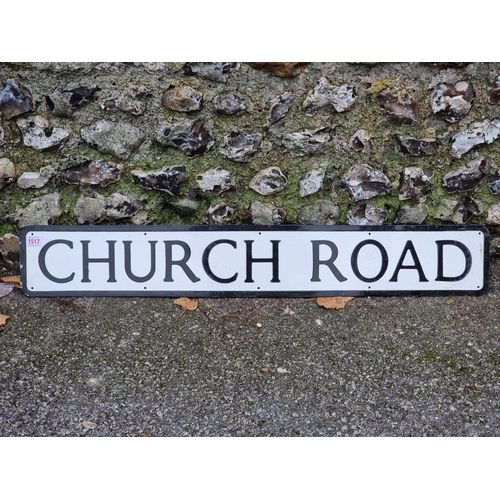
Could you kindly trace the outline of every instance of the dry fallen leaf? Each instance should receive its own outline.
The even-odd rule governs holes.
[[[3,297],[11,293],[14,288],[14,284],[10,283],[0,283],[0,297]]]
[[[15,275],[11,276],[5,276],[0,278],[0,280],[4,283],[12,283],[15,287],[16,288],[20,289],[21,288],[20,279],[20,275]]]
[[[327,309],[335,309],[333,310],[343,309],[348,302],[354,299],[354,297],[318,297],[316,300],[318,305],[323,307]]]
[[[7,321],[10,317],[9,315],[0,314],[0,326],[4,326],[5,325]]]
[[[185,310],[187,310],[192,311],[197,309],[198,307],[198,300],[196,299],[191,299],[186,297],[182,297],[174,300],[174,304],[179,305]]]

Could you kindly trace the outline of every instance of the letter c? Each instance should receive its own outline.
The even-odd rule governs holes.
[[[212,250],[216,245],[223,244],[228,244],[234,248],[237,248],[237,244],[234,240],[220,239],[222,240],[217,240],[208,245],[205,250],[202,257],[202,264],[205,271],[208,276],[214,281],[221,283],[229,283],[233,282],[237,279],[238,273],[235,273],[232,277],[228,278],[221,278],[215,275],[211,269],[209,263],[209,257]]]
[[[54,276],[48,271],[45,260],[47,251],[53,246],[57,244],[64,244],[73,249],[73,243],[68,240],[61,240],[54,240],[44,245],[41,250],[39,254],[38,260],[39,266],[41,270],[45,277],[52,281],[56,283],[67,283],[73,280],[75,275],[74,271],[70,276],[64,278],[58,278]]]

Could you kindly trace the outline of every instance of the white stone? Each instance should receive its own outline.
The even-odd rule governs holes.
[[[315,130],[306,130],[299,132],[294,132],[286,134],[283,138],[283,144],[288,152],[295,156],[301,157],[322,151],[328,144],[331,140],[331,129],[328,127],[321,127]]]
[[[7,158],[0,158],[0,189],[14,181],[16,175],[15,170],[14,163]]]
[[[344,84],[337,87],[330,85],[327,79],[322,76],[312,91],[311,90],[303,103],[303,107],[308,113],[327,106],[331,106],[338,112],[344,112],[350,109],[356,101],[357,97],[354,87],[349,85]]]
[[[40,172],[25,172],[18,178],[17,182],[18,186],[23,189],[28,189],[33,188],[35,189],[43,187],[49,180],[49,178],[45,176]]]
[[[287,180],[280,169],[277,167],[269,167],[271,168],[264,169],[258,172],[252,179],[249,185],[250,188],[263,195],[270,195],[279,192],[285,188],[287,184]]]
[[[500,117],[490,122],[486,121],[475,123],[472,128],[458,133],[452,138],[450,150],[450,154],[459,159],[461,156],[477,146],[483,144],[489,144],[491,143],[500,137]]]
[[[60,201],[60,193],[51,193],[37,198],[25,208],[18,209],[15,218],[21,228],[30,225],[49,225],[53,223],[57,217],[61,216]]]
[[[318,169],[314,169],[304,174],[300,181],[300,196],[303,197],[313,194],[319,191],[323,186],[324,179],[325,175],[325,171]]]
[[[196,179],[199,187],[204,191],[213,191],[218,194],[229,190],[235,187],[234,181],[231,172],[225,170],[221,167],[217,167],[217,168],[209,170],[201,174],[197,175]]]
[[[262,225],[274,225],[283,223],[285,221],[286,215],[285,211],[281,208],[269,203],[262,203],[257,201],[251,204],[250,211],[251,215],[253,224]]]
[[[24,145],[31,147],[39,151],[53,151],[61,148],[67,140],[70,134],[69,131],[59,128],[53,128],[49,136],[47,131],[51,128],[49,122],[44,118],[40,116],[36,116],[31,118],[21,118],[16,121],[22,133]]]
[[[486,223],[492,225],[500,225],[500,203],[499,203],[490,207],[487,214]]]

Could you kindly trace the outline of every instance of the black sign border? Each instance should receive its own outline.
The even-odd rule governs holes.
[[[380,226],[318,225],[273,225],[269,226],[253,225],[180,225],[165,226],[141,225],[34,225],[24,227],[21,232],[20,243],[21,265],[21,288],[24,294],[29,297],[181,297],[242,298],[246,297],[263,298],[300,298],[346,296],[360,297],[369,296],[439,296],[462,295],[478,296],[486,294],[489,289],[490,259],[490,233],[484,226],[478,225],[402,225]],[[94,291],[54,292],[38,292],[30,291],[26,286],[26,275],[27,271],[25,242],[27,235],[30,231],[73,232],[81,231],[96,232],[104,231],[111,232],[142,232],[146,231],[155,232],[167,231],[180,232],[201,231],[226,232],[249,231],[253,232],[282,231],[290,232],[297,231],[313,231],[336,232],[352,231],[371,232],[409,231],[414,232],[463,231],[480,231],[484,236],[484,270],[483,288],[476,290],[434,290],[424,291],[407,290],[389,291],[353,290],[289,291],[272,292],[266,291],[231,291],[227,292],[213,291],[108,291],[98,290]]]

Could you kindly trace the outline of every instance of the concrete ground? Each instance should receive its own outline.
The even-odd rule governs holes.
[[[485,296],[356,298],[339,311],[319,307],[314,299],[200,299],[198,309],[187,312],[167,298],[26,298],[18,289],[0,299],[0,313],[11,316],[0,330],[0,436],[500,436],[500,330],[497,317],[500,294],[500,263],[493,260],[490,290]]]

